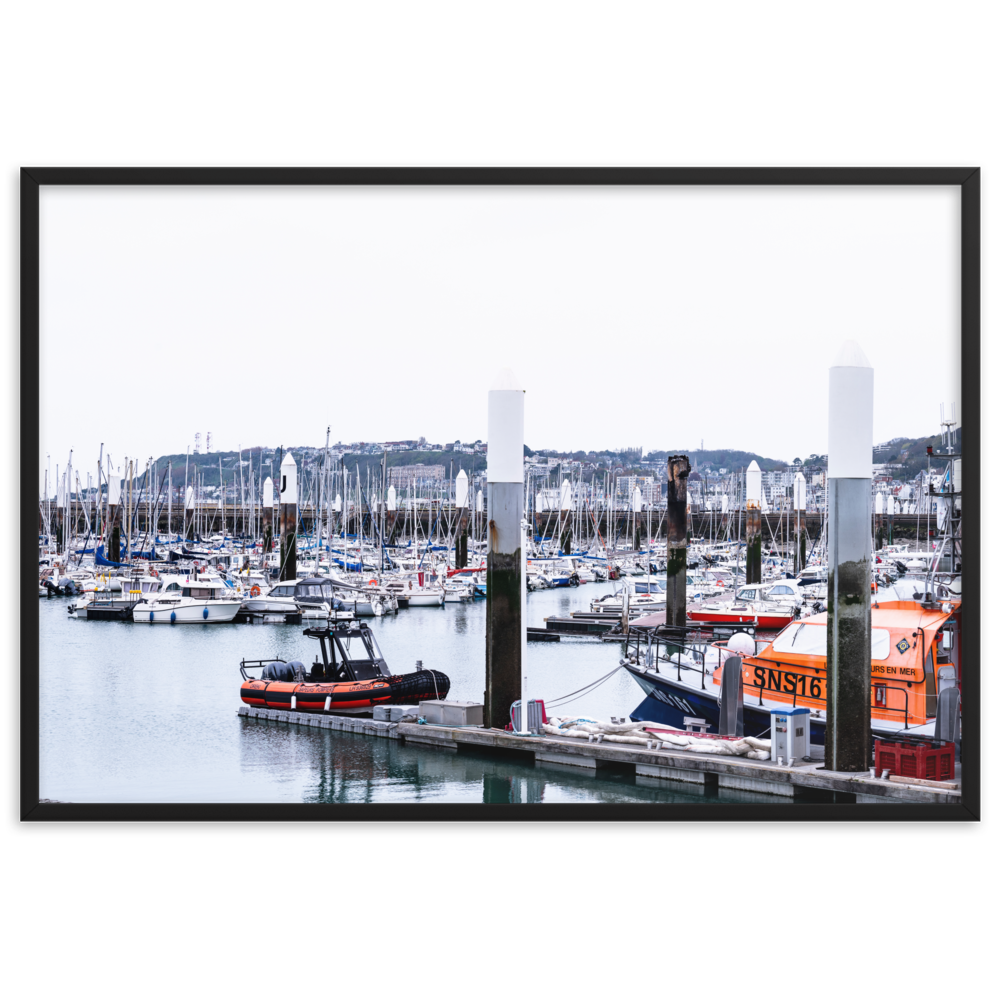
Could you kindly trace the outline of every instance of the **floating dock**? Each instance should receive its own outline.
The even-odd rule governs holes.
[[[821,797],[856,803],[918,803],[961,804],[960,767],[955,782],[909,784],[897,778],[891,782],[865,774],[827,772],[823,766],[823,747],[811,746],[811,759],[792,765],[671,749],[653,750],[630,744],[587,742],[577,738],[548,735],[521,736],[492,729],[378,721],[368,717],[269,709],[240,705],[237,715],[251,719],[399,740],[452,753],[464,748],[511,754],[522,759],[530,754],[539,766],[560,765],[595,771],[602,769],[633,769],[637,779],[686,783],[775,796],[775,801]]]

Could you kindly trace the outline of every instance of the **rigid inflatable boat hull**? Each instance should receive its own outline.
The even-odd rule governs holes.
[[[241,698],[244,703],[254,706],[290,710],[294,696],[296,711],[358,711],[381,704],[414,704],[426,700],[446,698],[451,682],[442,672],[425,670],[366,681],[348,682],[302,682],[255,680],[245,681],[241,686]]]

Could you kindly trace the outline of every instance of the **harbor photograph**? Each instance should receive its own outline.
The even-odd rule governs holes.
[[[32,749],[31,809],[41,818],[612,819],[974,819],[979,804],[979,528],[978,329],[966,316],[960,240],[979,195],[953,178],[854,176],[795,186],[753,178],[690,185],[622,171],[604,178],[508,171],[503,180],[462,170],[429,182],[405,171],[315,182],[215,183],[177,169],[169,181],[60,179],[37,186],[37,339],[25,333],[23,365],[38,372],[21,472],[25,586],[22,697]]]

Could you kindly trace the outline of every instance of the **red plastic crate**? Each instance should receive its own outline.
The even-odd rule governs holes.
[[[950,742],[939,743],[893,742],[875,740],[875,758],[876,774],[880,776],[883,771],[888,770],[890,774],[932,780],[950,780],[954,778],[955,770],[955,744]]]

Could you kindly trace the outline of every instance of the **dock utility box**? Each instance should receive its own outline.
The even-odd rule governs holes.
[[[422,708],[417,706],[399,705],[379,705],[373,707],[373,717],[374,721],[399,722],[406,720],[416,721],[423,713]]]
[[[797,707],[788,709],[771,709],[771,760],[775,762],[780,755],[786,762],[792,758],[801,759],[809,755],[810,718],[808,708]]]
[[[952,780],[955,776],[955,743],[917,738],[898,737],[893,741],[874,740],[874,751],[876,774],[880,775],[886,770],[893,775],[929,780]]]
[[[483,726],[483,710],[484,706],[480,703],[461,701],[428,700],[421,703],[419,707],[419,713],[430,724],[462,726]]]
[[[539,700],[528,700],[528,731],[538,732],[547,721],[544,702]],[[521,725],[521,700],[513,702],[511,709],[511,725],[514,732],[523,732]]]

